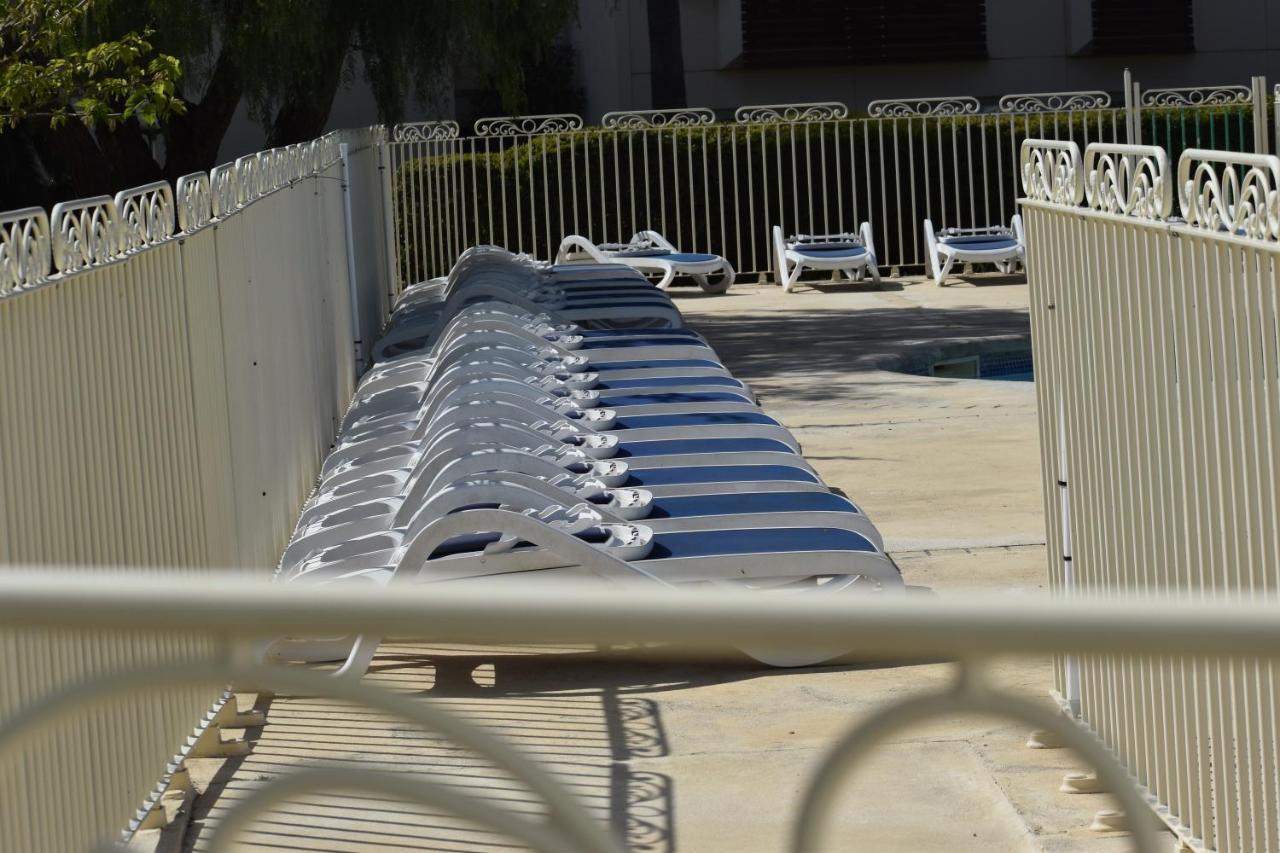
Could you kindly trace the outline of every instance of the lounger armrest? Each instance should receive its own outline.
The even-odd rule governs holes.
[[[877,262],[877,255],[871,225],[868,221],[862,221],[859,231],[862,242],[873,262]]]
[[[443,544],[454,537],[473,534],[477,531],[496,533],[504,537],[515,537],[546,549],[565,560],[566,564],[578,565],[603,577],[625,581],[643,578],[665,586],[670,585],[644,569],[619,559],[574,536],[559,530],[539,520],[513,511],[497,509],[473,509],[459,512],[437,519],[418,531],[407,544],[395,572],[413,577],[428,564],[428,558]]]
[[[596,263],[607,264],[612,262],[593,242],[581,235],[572,234],[563,238],[556,254],[556,263],[565,263],[571,261],[574,254],[585,254]]]
[[[659,232],[652,230],[642,230],[635,233],[632,239],[632,243],[648,242],[656,246],[671,252],[677,252],[677,248]]]

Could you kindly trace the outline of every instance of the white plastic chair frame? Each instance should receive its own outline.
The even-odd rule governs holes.
[[[776,280],[786,292],[791,292],[804,270],[829,271],[843,273],[849,281],[860,281],[865,273],[879,286],[881,280],[878,268],[874,240],[870,223],[864,220],[860,225],[858,234],[818,235],[795,235],[785,238],[781,226],[775,225],[772,230],[774,247]],[[865,249],[864,253],[851,257],[821,257],[806,253],[803,249],[805,243],[838,242]]]
[[[723,257],[715,256],[705,261],[672,260],[658,255],[650,256],[626,253],[637,249],[654,248],[674,254],[681,252],[660,233],[652,230],[637,231],[628,243],[596,244],[583,236],[571,233],[562,240],[556,255],[556,263],[563,264],[578,261],[584,256],[597,263],[623,265],[644,273],[658,274],[657,288],[666,291],[678,274],[685,274],[693,278],[704,292],[718,294],[726,292],[732,283],[736,274],[732,265]],[[717,275],[718,279],[712,281],[710,277]]]
[[[997,226],[966,228],[950,228],[936,232],[930,219],[925,219],[923,225],[926,243],[926,251],[928,270],[938,286],[943,286],[953,266],[958,262],[994,264],[1002,273],[1012,273],[1015,264],[1025,264],[1025,239],[1022,220],[1020,214],[1014,214],[1009,227]],[[948,244],[945,239],[955,237],[979,237],[988,236],[994,239],[1011,239],[1017,242],[1013,247],[990,249],[969,249],[963,244]]]

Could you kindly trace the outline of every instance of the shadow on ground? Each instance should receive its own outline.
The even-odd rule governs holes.
[[[950,357],[962,349],[996,341],[1030,340],[1029,314],[1017,309],[890,307],[783,312],[738,312],[730,310],[700,313],[690,319],[690,324],[704,335],[736,376],[754,385],[763,384],[775,393],[783,388],[787,397],[798,400],[828,399],[832,386],[840,385],[840,397],[845,403],[878,398],[893,380],[882,376],[873,383],[862,377],[851,383],[848,374],[873,370],[898,370],[918,361]],[[805,294],[796,294],[797,301],[802,301]]]
[[[765,668],[732,649],[695,663],[675,647],[489,650],[389,646],[376,658],[367,682],[429,701],[502,737],[548,768],[587,808],[625,840],[628,851],[675,851],[673,782],[669,775],[632,766],[633,760],[666,758],[671,752],[657,703],[643,695],[780,675],[796,671]],[[263,785],[304,766],[348,767],[417,774],[530,815],[543,811],[539,801],[504,771],[440,738],[374,711],[319,697],[279,697],[258,702],[269,718],[265,727],[251,731],[252,754],[224,765],[195,807],[184,850],[208,850],[211,828]],[[437,811],[371,794],[335,791],[299,798],[255,821],[236,849],[330,851],[381,849],[453,851],[524,849],[504,836]],[[891,665],[853,662],[823,668],[832,671],[874,668]]]

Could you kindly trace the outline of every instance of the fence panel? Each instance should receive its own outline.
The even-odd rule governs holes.
[[[460,250],[475,243],[493,243],[542,258],[552,258],[565,234],[578,233],[600,243],[625,240],[638,230],[657,229],[684,250],[724,254],[742,274],[772,275],[771,231],[775,223],[789,232],[826,233],[856,230],[863,219],[872,222],[882,266],[918,267],[924,263],[923,220],[928,217],[936,228],[1007,224],[1016,211],[1018,146],[1029,135],[1079,141],[1123,141],[1124,115],[1103,92],[1007,95],[994,111],[983,112],[973,97],[873,102],[869,115],[853,116],[839,103],[749,106],[738,109],[734,122],[716,122],[711,110],[696,108],[606,114],[601,127],[584,128],[576,115],[480,120],[474,136],[460,138],[452,121],[398,125],[390,143],[399,281],[406,283],[445,273]]]
[[[265,573],[275,565],[356,382],[352,304],[367,307],[375,331],[386,304],[386,241],[378,230],[381,205],[362,211],[371,221],[348,229],[343,195],[352,181],[363,205],[380,191],[377,132],[343,135],[359,152],[345,182],[336,136],[256,155],[180,180],[175,191],[162,182],[106,197],[58,205],[50,216],[32,209],[0,215],[0,432],[0,563],[55,563],[85,568],[115,564],[193,571],[236,565]],[[206,688],[178,688],[145,697],[129,694],[32,742],[0,764],[0,850],[73,850],[118,832],[195,740],[189,736],[219,696]],[[128,667],[170,660],[211,658],[214,640],[169,633],[51,631],[23,634],[0,630],[0,716],[10,715],[63,685]]]
[[[1269,206],[1280,181],[1280,159],[1191,149],[1182,153],[1176,177],[1162,149],[1119,147],[1063,157],[1036,141],[1024,157],[1029,275],[1053,586],[1069,596],[1094,601],[1123,592],[1163,598],[1178,594],[1239,600],[1271,598],[1280,584],[1278,531],[1280,404],[1276,355],[1280,314],[1280,234]],[[1228,659],[1137,659],[1095,654],[1059,661],[1058,688],[1067,704],[1119,756],[1162,808],[1161,815],[1185,840],[1223,852],[1278,851],[1277,685],[1271,664]],[[1075,191],[1054,196],[1037,177],[1052,172]],[[1175,186],[1184,223],[1169,222]],[[1074,206],[1087,187],[1088,209]]]

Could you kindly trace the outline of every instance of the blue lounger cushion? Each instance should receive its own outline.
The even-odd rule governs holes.
[[[678,559],[738,555],[746,556],[784,553],[797,554],[834,551],[876,553],[876,548],[866,537],[854,532],[836,528],[809,527],[805,528],[770,528],[664,533],[655,535],[649,555],[635,562],[658,559]],[[495,532],[458,535],[445,541],[431,554],[430,559],[477,552],[500,538]],[[604,531],[589,529],[574,535],[585,541],[604,541],[607,535]],[[527,547],[529,543],[522,541],[516,544],[516,548]]]
[[[585,340],[579,350],[635,347],[674,346],[696,346],[710,350],[709,346],[698,340],[694,340],[674,342],[669,339],[645,337],[641,338],[629,338],[614,340]]]
[[[641,415],[628,416],[615,421],[614,431],[623,430],[675,426],[704,425],[736,425],[757,424],[775,426],[780,425],[777,421],[762,413],[756,412],[733,412],[729,413],[700,413]]]
[[[721,260],[720,256],[704,253],[672,252],[663,252],[651,256],[677,264],[701,264],[714,261]]]
[[[813,527],[809,528],[774,528],[666,533],[654,535],[651,552],[641,561],[737,555],[745,556],[782,553],[797,554],[827,551],[875,553],[877,549],[871,541],[856,532],[834,528]]]
[[[1010,238],[975,237],[949,237],[939,240],[946,245],[973,251],[1012,250],[1018,246],[1016,239]]]
[[[636,470],[630,472],[624,486],[633,488],[714,483],[760,482],[789,482],[818,483],[817,477],[806,469],[784,465],[706,465]]]
[[[828,492],[806,491],[802,492],[765,492],[664,497],[656,499],[647,518],[659,519],[788,512],[838,512],[857,513],[856,507],[846,499]]]
[[[616,379],[597,383],[595,390],[624,390],[629,388],[646,387],[686,386],[688,385],[721,386],[742,389],[743,385],[740,381],[728,376],[709,376],[703,377],[687,376],[640,378],[630,379]]]
[[[631,442],[619,441],[618,450],[614,457],[619,459],[681,454],[705,454],[759,452],[771,452],[795,455],[795,451],[787,445],[777,440],[761,438],[722,438],[653,440]]]
[[[593,364],[589,367],[590,371],[603,374],[611,371],[673,369],[686,368],[709,368],[724,369],[718,361],[701,359],[654,359],[656,360],[612,362],[599,365]]]
[[[747,398],[740,394],[729,392],[676,392],[672,391],[641,394],[599,397],[599,405],[608,408],[624,408],[632,406],[663,404],[715,403],[751,403]]]
[[[571,333],[586,338],[605,337],[697,337],[697,333],[690,329],[665,329],[605,330],[579,329]]]
[[[866,254],[866,248],[861,246],[855,246],[836,248],[811,248],[804,245],[794,246],[793,250],[807,257],[819,259],[852,259]]]

